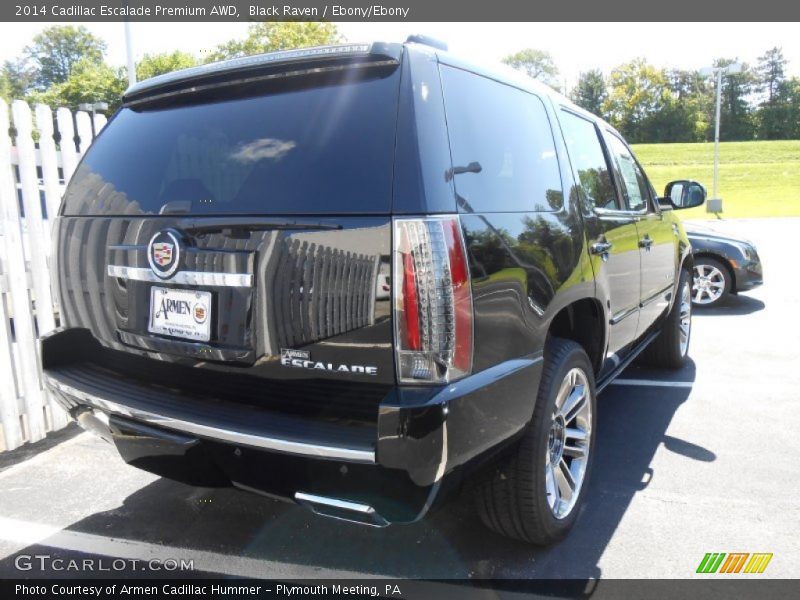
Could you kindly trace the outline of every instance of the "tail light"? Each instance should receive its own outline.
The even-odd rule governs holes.
[[[471,288],[467,259],[458,216],[419,219],[395,219],[394,224],[394,318],[396,334],[396,349],[399,380],[406,383],[448,382],[469,374],[472,368],[473,340],[473,318]]]

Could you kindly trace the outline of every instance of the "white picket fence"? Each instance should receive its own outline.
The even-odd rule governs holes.
[[[43,439],[48,431],[59,429],[67,424],[66,414],[43,389],[38,348],[38,336],[58,326],[59,310],[50,280],[51,217],[57,214],[65,186],[76,167],[82,153],[107,121],[103,115],[94,115],[94,129],[90,114],[59,108],[54,114],[50,107],[38,104],[33,111],[25,101],[14,101],[10,107],[0,99],[0,277],[0,451],[14,449],[25,443]]]

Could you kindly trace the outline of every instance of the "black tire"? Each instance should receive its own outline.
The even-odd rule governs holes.
[[[691,278],[687,270],[682,269],[678,287],[677,296],[669,313],[661,326],[660,335],[641,353],[639,362],[657,367],[675,369],[681,368],[685,363],[688,356],[689,344],[691,337]],[[688,287],[689,327],[684,346],[682,345],[681,326],[682,299],[687,291]]]
[[[711,308],[723,304],[728,300],[732,286],[732,276],[726,265],[719,260],[706,256],[695,257],[694,264],[693,275],[692,304],[697,307]],[[704,295],[702,301],[698,302],[695,298],[696,285],[697,279],[701,274],[697,271],[704,267],[717,270],[716,271],[722,279],[723,287],[722,291],[718,297],[711,299]]]
[[[546,347],[542,377],[532,418],[519,445],[479,482],[475,491],[477,511],[482,521],[487,527],[504,536],[527,542],[543,545],[552,543],[564,537],[572,527],[578,517],[587,489],[587,483],[591,468],[595,435],[595,384],[591,362],[582,347],[573,341],[552,337]],[[546,461],[551,454],[550,435],[558,393],[563,381],[574,368],[584,373],[588,389],[587,399],[590,409],[588,420],[589,431],[584,473],[575,501],[568,513],[560,518],[556,517],[548,502],[546,487]]]

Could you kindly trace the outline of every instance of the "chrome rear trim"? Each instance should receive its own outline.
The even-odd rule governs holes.
[[[180,271],[170,278],[160,278],[149,268],[108,265],[107,272],[109,277],[157,283],[206,286],[229,287],[253,287],[253,275],[245,273],[204,272],[190,271]]]
[[[222,428],[128,407],[113,401],[90,394],[58,380],[45,373],[46,384],[79,402],[96,409],[130,418],[136,421],[173,430],[192,434],[209,439],[295,455],[318,458],[335,459],[361,463],[375,464],[375,451],[291,440],[269,437]]]
[[[384,527],[388,525],[388,521],[371,506],[341,499],[316,495],[297,491],[294,496],[296,501],[312,510],[316,514],[341,520],[377,527]]]

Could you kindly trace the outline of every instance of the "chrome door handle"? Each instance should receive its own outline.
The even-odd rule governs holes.
[[[609,242],[598,242],[591,245],[589,249],[590,253],[594,255],[607,255],[613,246],[613,244]]]

